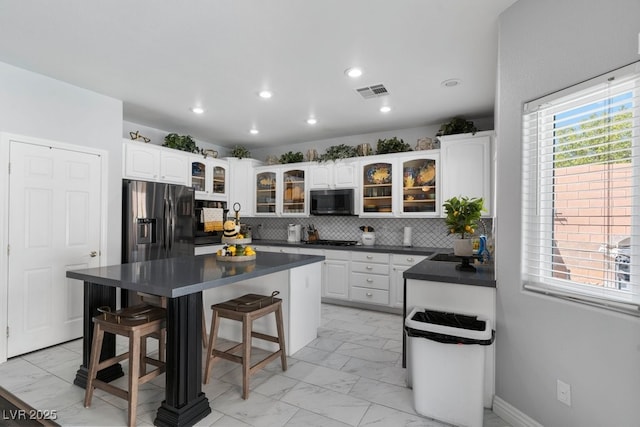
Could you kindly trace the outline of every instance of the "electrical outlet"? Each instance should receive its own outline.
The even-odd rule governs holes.
[[[570,385],[558,379],[557,382],[557,400],[563,403],[568,406],[571,406],[571,389]]]

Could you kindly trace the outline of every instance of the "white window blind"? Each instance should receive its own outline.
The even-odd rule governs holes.
[[[605,75],[526,104],[523,113],[523,215],[522,274],[525,289],[531,290],[640,316],[640,66],[636,63]]]

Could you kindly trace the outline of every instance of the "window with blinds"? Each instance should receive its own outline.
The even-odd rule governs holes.
[[[523,210],[522,275],[525,289],[544,293],[640,316],[640,163],[640,62],[526,104],[523,113]]]

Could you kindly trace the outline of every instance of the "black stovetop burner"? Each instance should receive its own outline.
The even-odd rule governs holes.
[[[337,240],[324,240],[318,239],[320,240],[314,240],[305,242],[308,244],[315,245],[341,246],[352,246],[357,244],[358,242],[357,241]]]

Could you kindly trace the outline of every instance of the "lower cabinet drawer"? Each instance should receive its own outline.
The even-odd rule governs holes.
[[[379,289],[389,291],[389,275],[381,275],[361,273],[351,272],[351,286]]]
[[[385,290],[355,287],[351,287],[351,300],[376,304],[389,305],[389,292]]]
[[[366,273],[370,273],[382,275],[389,275],[389,265],[387,264],[368,263],[358,262],[352,261],[351,266],[351,271],[353,272]]]

